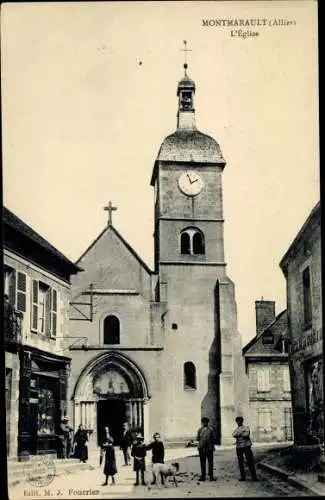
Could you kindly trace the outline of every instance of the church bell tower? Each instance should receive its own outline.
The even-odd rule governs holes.
[[[155,299],[166,304],[165,313],[162,318],[163,356],[165,393],[164,409],[174,417],[166,421],[163,433],[166,439],[193,437],[203,415],[207,416],[215,427],[221,443],[231,442],[231,432],[236,412],[240,413],[243,403],[240,398],[239,380],[244,378],[240,337],[237,331],[236,308],[233,282],[227,277],[224,252],[222,192],[222,173],[226,164],[219,145],[215,139],[199,131],[196,126],[194,100],[196,88],[195,82],[188,76],[188,64],[184,63],[184,75],[177,85],[178,106],[176,131],[165,138],[160,148],[154,165],[151,183],[155,191],[155,270],[158,276]]]

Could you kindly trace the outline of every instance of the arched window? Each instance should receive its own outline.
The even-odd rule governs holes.
[[[203,236],[201,232],[197,232],[193,234],[193,254],[204,254],[204,245]]]
[[[180,237],[180,246],[182,254],[199,255],[203,255],[205,252],[204,235],[199,229],[195,228],[187,228],[181,232]]]
[[[181,253],[184,254],[190,254],[190,236],[186,231],[182,233],[181,234]]]
[[[119,320],[116,316],[112,315],[108,315],[104,320],[103,329],[103,336],[104,344],[119,344],[120,342],[120,324]]]
[[[184,363],[184,389],[196,389],[196,369],[194,363],[190,361]]]

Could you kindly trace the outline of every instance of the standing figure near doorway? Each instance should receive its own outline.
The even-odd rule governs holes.
[[[88,449],[87,445],[88,437],[87,431],[83,428],[82,424],[80,424],[78,430],[75,435],[74,438],[74,443],[76,444],[75,448],[75,452],[74,454],[75,458],[79,458],[79,460],[85,463],[88,459]]]
[[[60,425],[60,429],[58,435],[59,442],[58,443],[59,447],[58,452],[58,458],[70,458],[71,450],[72,452],[71,434],[74,430],[68,425],[69,419],[66,415],[65,417],[63,417]]]
[[[114,447],[113,446],[113,442],[112,438],[108,437],[101,445],[100,460],[100,466],[105,455],[104,469],[103,470],[105,477],[105,481],[102,485],[104,486],[108,484],[108,477],[111,476],[112,480],[112,485],[116,485],[114,476],[117,472],[115,453]]]
[[[123,428],[122,435],[120,448],[123,452],[124,460],[124,465],[126,466],[130,465],[130,459],[131,461],[130,454],[130,448],[132,444],[132,436],[127,422],[123,423]]]
[[[134,457],[134,470],[136,473],[136,481],[134,485],[137,486],[140,484],[139,479],[140,473],[141,471],[141,484],[143,485],[147,484],[145,482],[144,473],[146,469],[145,462],[146,450],[146,446],[144,443],[144,439],[141,433],[137,433],[136,438],[136,443],[133,445],[131,453],[132,457]]]

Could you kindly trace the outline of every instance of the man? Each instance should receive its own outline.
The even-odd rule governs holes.
[[[210,482],[216,480],[213,475],[213,460],[214,446],[216,443],[216,437],[213,428],[209,426],[209,418],[203,417],[201,420],[202,425],[199,429],[197,433],[198,448],[200,459],[201,470],[201,474],[200,481],[205,481],[206,477],[206,461],[208,461],[208,473]]]
[[[133,469],[136,473],[136,481],[133,485],[137,486],[140,484],[139,477],[141,472],[141,484],[146,485],[144,474],[146,469],[145,459],[146,453],[146,447],[144,443],[144,439],[141,433],[137,433],[136,437],[136,441],[132,448],[131,453],[132,457],[134,457],[134,469]]]
[[[245,481],[244,458],[244,454],[247,461],[251,476],[253,481],[258,481],[255,467],[253,454],[251,449],[252,443],[250,437],[250,430],[248,426],[243,424],[245,418],[238,416],[235,420],[237,424],[237,429],[233,432],[233,436],[236,440],[236,449],[238,461],[239,468],[241,477],[240,477],[239,481]]]
[[[130,459],[131,461],[130,454],[130,448],[132,444],[132,436],[127,422],[126,421],[123,425],[122,437],[121,442],[120,448],[123,452],[124,460],[124,465],[126,466],[130,465]]]
[[[70,458],[70,454],[72,450],[71,441],[71,432],[74,430],[68,425],[69,419],[67,416],[64,416],[61,421],[59,433],[59,449],[60,447],[59,453],[60,457],[58,458]]]
[[[164,445],[162,441],[158,432],[156,432],[153,436],[153,441],[148,445],[146,447],[147,450],[152,450],[152,464],[157,464],[155,463],[164,464],[164,457],[165,453],[164,449]],[[157,480],[156,474],[155,473],[153,469],[153,480],[151,484],[156,484]],[[164,485],[165,483],[164,476],[161,472],[160,474],[161,480],[161,484]]]

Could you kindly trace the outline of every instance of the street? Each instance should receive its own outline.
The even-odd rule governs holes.
[[[246,482],[238,482],[239,476],[234,449],[219,450],[215,451],[214,464],[215,474],[217,481],[200,483],[198,479],[200,474],[199,461],[195,448],[190,449],[174,449],[166,451],[166,460],[177,460],[180,465],[180,471],[177,477],[178,487],[170,482],[166,488],[153,486],[150,489],[146,486],[134,486],[135,476],[132,466],[124,467],[121,462],[121,451],[116,449],[118,472],[115,486],[102,486],[104,478],[101,467],[99,467],[99,455],[94,453],[90,454],[90,464],[94,466],[93,470],[68,475],[56,476],[49,485],[42,487],[36,487],[28,483],[14,487],[9,494],[9,499],[40,498],[126,498],[135,497],[139,498],[192,497],[259,497],[308,496],[287,483],[264,472],[258,470],[259,482],[252,482],[247,471]],[[267,449],[259,448],[254,451],[257,461],[267,454]],[[150,454],[147,459],[147,464],[150,464]]]

